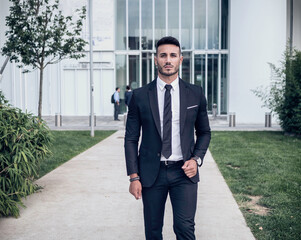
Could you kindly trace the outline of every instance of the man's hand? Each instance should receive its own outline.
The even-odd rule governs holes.
[[[183,164],[182,168],[187,176],[190,178],[191,178],[197,174],[197,163],[194,159],[190,159],[192,160],[185,161],[184,166]]]
[[[138,180],[134,181],[130,183],[129,191],[137,200],[140,199],[141,199],[142,186],[140,181]],[[133,178],[138,177],[138,174],[136,173],[130,175],[130,178]]]
[[[138,180],[134,181],[130,183],[129,191],[137,200],[140,199],[141,199],[142,186],[140,181]]]

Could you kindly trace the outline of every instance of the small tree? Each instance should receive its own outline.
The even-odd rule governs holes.
[[[84,56],[83,52],[86,42],[80,37],[84,19],[86,18],[86,10],[84,6],[81,10],[76,10],[79,15],[77,21],[73,21],[71,16],[64,17],[59,9],[59,0],[53,0],[51,5],[48,0],[9,0],[13,3],[10,9],[10,14],[6,18],[6,24],[9,28],[6,33],[7,39],[2,50],[3,54],[10,57],[10,61],[16,61],[19,67],[29,67],[30,70],[39,69],[40,73],[38,112],[39,119],[41,119],[42,107],[42,100],[43,78],[44,69],[50,64],[54,64],[66,58],[73,58],[78,59]],[[24,72],[30,71],[25,68]]]
[[[301,133],[301,51],[294,50],[290,51],[288,47],[284,54],[284,58],[282,62],[280,67],[278,68],[273,64],[270,63],[271,71],[272,72],[271,79],[271,85],[265,88],[261,87],[253,91],[255,95],[259,97],[263,100],[264,106],[268,108],[273,112],[277,114],[279,118],[280,124],[284,131],[300,135]]]

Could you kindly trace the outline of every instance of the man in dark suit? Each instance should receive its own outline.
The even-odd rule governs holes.
[[[132,95],[132,91],[130,87],[131,86],[126,86],[125,99],[125,104],[128,108]]]
[[[169,193],[173,210],[174,230],[178,240],[195,239],[194,230],[194,222],[197,200],[197,184],[199,180],[198,165],[201,166],[210,141],[211,135],[206,106],[206,101],[201,88],[185,82],[178,77],[179,67],[183,60],[179,41],[172,37],[164,37],[157,42],[156,49],[155,63],[158,70],[158,78],[144,87],[134,90],[129,107],[126,127],[125,142],[125,150],[127,173],[130,177],[130,193],[137,199],[143,198],[145,234],[147,240],[156,240],[162,239],[162,231],[166,198]],[[138,152],[138,145],[141,129],[142,127],[142,138]],[[194,137],[194,130],[196,135],[196,141]]]

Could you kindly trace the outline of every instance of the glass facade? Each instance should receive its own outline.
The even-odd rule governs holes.
[[[192,16],[191,18],[193,11],[192,4],[192,0],[181,0],[181,43],[181,47],[183,50],[192,48]]]
[[[152,68],[152,64],[153,54],[149,52],[145,52],[147,53],[142,53],[142,85],[145,85],[149,83],[153,80],[153,72],[154,68]]]
[[[122,0],[116,0],[117,11],[115,17],[116,27],[116,37],[115,39],[116,49],[125,50],[126,48],[126,23],[125,25],[126,19],[126,1]]]
[[[128,48],[131,50],[138,50],[139,48],[139,0],[128,0]]]
[[[156,77],[157,73],[154,63],[155,45],[158,40],[163,37],[169,35],[177,38],[180,42],[184,59],[180,71],[180,75],[183,80],[202,87],[208,102],[208,111],[211,112],[213,104],[217,104],[218,114],[227,114],[228,112],[228,45],[228,10],[229,0],[115,0],[116,7],[115,34],[116,38],[115,42],[116,66],[116,85],[121,88],[121,98],[123,98],[124,90],[126,85],[130,85],[133,89],[143,86],[150,82]]]
[[[152,19],[153,9],[152,11],[153,6],[152,1],[146,0],[142,0],[141,3],[141,16],[142,14],[141,23],[142,27],[141,31],[142,39],[142,44],[141,48],[144,50],[152,50],[153,36],[153,24]]]
[[[200,1],[195,1],[194,12],[194,45],[195,49],[205,49],[206,47],[206,2],[208,1],[204,0],[198,0]]]
[[[194,64],[195,62],[194,69],[194,74],[195,72],[194,79],[194,83],[199,86],[203,88],[204,91],[206,91],[206,69],[206,55],[204,54],[196,54],[194,58]]]

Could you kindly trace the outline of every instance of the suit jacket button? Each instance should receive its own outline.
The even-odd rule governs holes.
[[[159,157],[162,155],[159,153],[156,155]]]

